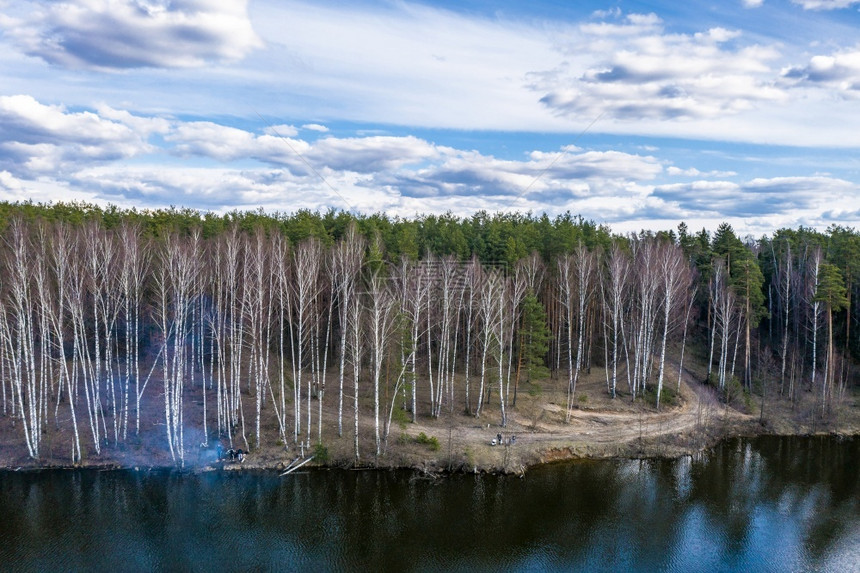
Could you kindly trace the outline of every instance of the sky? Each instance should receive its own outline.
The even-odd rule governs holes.
[[[88,0],[68,1],[0,0],[0,201],[79,201],[130,208],[188,207],[204,211],[260,210],[270,213],[333,209],[407,217],[447,213],[468,217],[478,210],[579,215],[619,232],[675,228],[683,220],[693,231],[729,222],[739,234],[757,236],[784,227],[858,226],[860,219],[860,0],[580,1],[498,1]]]

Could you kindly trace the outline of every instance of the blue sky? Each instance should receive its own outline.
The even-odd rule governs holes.
[[[860,207],[860,0],[726,0],[718,2],[618,2],[360,1],[82,0],[75,2],[0,0],[0,198],[8,200],[77,200],[139,208],[182,206],[218,212],[262,208],[269,212],[332,208],[406,216],[448,212],[466,216],[478,210],[576,213],[619,231],[673,228],[682,220],[695,229],[729,221],[739,233],[758,235],[786,226],[858,225]]]

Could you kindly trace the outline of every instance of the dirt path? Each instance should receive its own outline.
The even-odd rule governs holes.
[[[478,418],[473,425],[460,425],[450,428],[440,421],[409,424],[409,435],[417,435],[421,432],[438,436],[443,456],[456,457],[458,452],[464,452],[463,468],[517,471],[534,464],[566,458],[647,455],[672,455],[700,448],[715,430],[750,424],[756,418],[726,407],[719,402],[711,389],[693,381],[687,373],[683,380],[678,404],[659,412],[648,408],[608,410],[573,409],[569,423],[564,422],[564,407],[550,403],[541,404],[542,411],[535,420],[519,410],[509,409],[507,426],[503,428]],[[517,441],[511,446],[492,446],[491,441],[501,432],[506,443],[513,434]]]

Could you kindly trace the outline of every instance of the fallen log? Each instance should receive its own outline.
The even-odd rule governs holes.
[[[297,465],[291,467],[280,474],[280,477],[282,477],[293,472],[309,462],[315,457],[311,456],[306,459]]]

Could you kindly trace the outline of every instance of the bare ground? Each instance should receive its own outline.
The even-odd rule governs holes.
[[[825,417],[817,415],[815,396],[806,391],[793,403],[775,395],[767,399],[763,416],[758,398],[725,405],[711,388],[700,383],[705,373],[686,369],[678,393],[657,411],[653,395],[633,401],[620,385],[616,399],[608,394],[604,371],[596,368],[580,378],[568,421],[566,379],[545,379],[536,384],[519,383],[516,407],[509,405],[507,424],[502,428],[496,387],[479,418],[465,413],[464,396],[455,396],[455,404],[436,419],[428,415],[430,401],[419,402],[417,422],[394,421],[385,441],[385,415],[381,415],[381,455],[377,456],[372,403],[369,396],[361,396],[360,459],[354,459],[351,396],[345,397],[344,434],[337,436],[336,390],[332,378],[324,401],[322,441],[329,455],[325,465],[348,467],[414,468],[428,472],[449,471],[474,471],[519,473],[536,464],[576,458],[641,457],[673,457],[701,450],[726,437],[739,435],[832,433],[853,434],[860,432],[860,410],[856,393],[850,393]],[[136,468],[175,467],[164,438],[163,407],[157,386],[149,390],[141,416],[141,433],[135,436],[133,420],[126,441],[114,445],[109,438],[97,455],[84,419],[85,412],[77,412],[84,453],[83,466]],[[233,437],[233,446],[252,450],[244,464],[212,463],[216,438],[205,439],[202,430],[187,430],[185,467],[198,470],[281,469],[297,458],[307,458],[313,449],[279,443],[276,422],[270,413],[264,420],[260,448],[254,447],[252,397],[243,395],[247,415],[243,440],[241,429]],[[67,405],[59,409],[60,428],[49,422],[44,433],[41,460],[28,457],[20,427],[11,416],[0,414],[0,468],[70,467],[72,438]],[[186,420],[201,421],[203,416],[200,386],[187,392]],[[317,402],[313,402],[312,444],[317,442]],[[666,389],[677,390],[677,365],[673,365],[675,376],[667,376]],[[438,442],[438,448],[416,440],[421,433]],[[504,436],[502,446],[490,443],[500,433]],[[211,395],[208,416],[210,432],[213,425]],[[231,445],[224,436],[220,440],[225,449]],[[477,394],[477,382],[472,380],[472,394]],[[108,436],[113,436],[112,424],[108,422]]]

